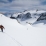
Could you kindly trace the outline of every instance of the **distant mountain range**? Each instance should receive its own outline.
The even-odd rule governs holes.
[[[46,23],[46,11],[40,10],[29,10],[31,11],[26,11],[19,13],[4,13],[4,15],[12,19],[15,19],[22,24],[23,23],[29,23],[33,24],[34,22],[34,24],[39,23]]]

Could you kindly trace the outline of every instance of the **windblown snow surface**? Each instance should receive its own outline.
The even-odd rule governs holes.
[[[18,23],[17,20],[12,19],[8,18],[1,14],[0,15],[0,26],[1,24],[5,27],[4,32],[1,32],[1,29],[0,32],[0,46],[46,46],[46,24],[41,23],[37,24],[31,25],[28,24],[24,25]]]

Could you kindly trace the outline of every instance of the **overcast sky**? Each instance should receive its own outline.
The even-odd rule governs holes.
[[[0,12],[20,12],[26,10],[30,10],[39,9],[46,10],[46,0],[0,0]]]

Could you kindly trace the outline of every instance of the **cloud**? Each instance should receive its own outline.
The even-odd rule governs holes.
[[[8,3],[13,1],[15,0],[0,0],[0,3]]]
[[[0,3],[8,3],[8,0],[0,0]]]
[[[9,10],[14,11],[21,11],[25,10],[38,9],[42,9],[46,10],[46,0],[0,0],[0,9],[2,9],[3,11],[3,9],[7,11],[11,11]],[[43,8],[43,6],[44,6],[44,7]]]
[[[46,0],[45,0],[41,2],[42,5],[46,5]]]

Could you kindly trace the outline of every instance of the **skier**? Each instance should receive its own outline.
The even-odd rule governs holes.
[[[3,29],[5,29],[3,25],[0,25],[0,28],[3,33]]]

